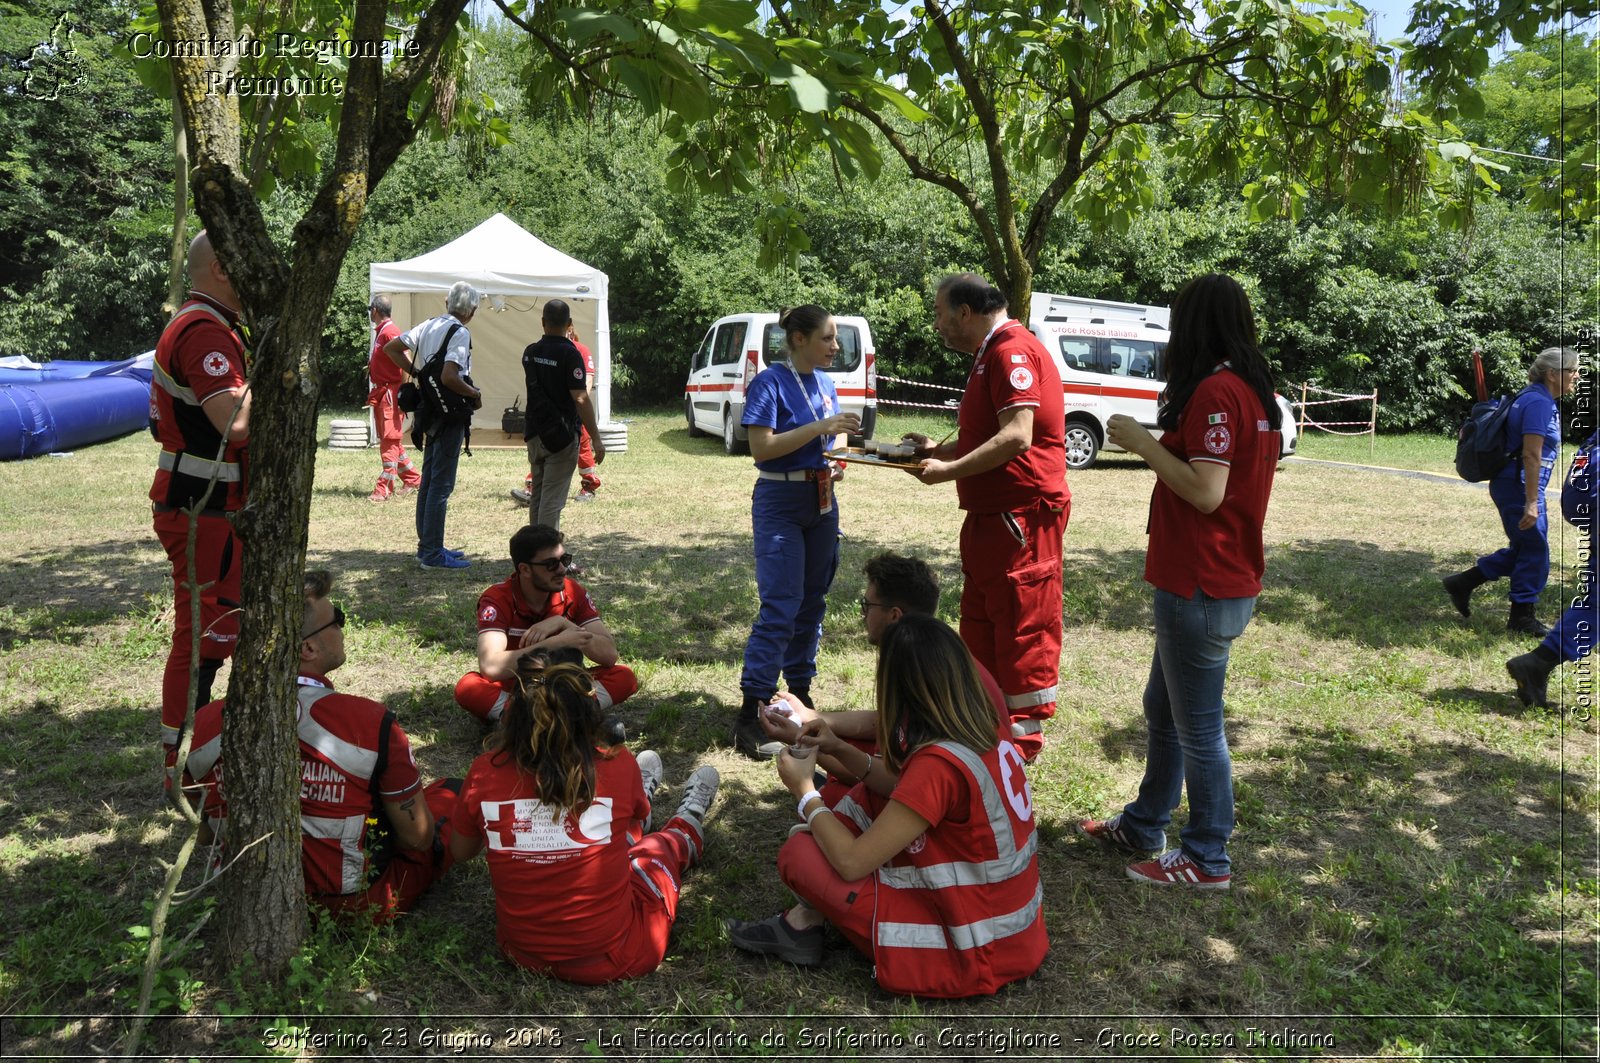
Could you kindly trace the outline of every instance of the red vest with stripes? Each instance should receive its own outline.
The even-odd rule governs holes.
[[[149,498],[158,505],[184,509],[203,496],[214,471],[218,480],[205,505],[207,510],[232,512],[242,507],[245,497],[245,444],[232,442],[224,450],[222,437],[202,408],[202,403],[223,388],[243,388],[246,376],[244,345],[235,328],[235,320],[203,298],[191,297],[166,326],[156,348],[151,387],[152,430],[162,448]]]
[[[956,743],[942,742],[920,749],[912,757],[936,756],[955,766],[967,779],[969,795],[965,823],[950,818],[936,824],[876,872],[877,896],[872,935],[877,982],[889,992],[939,998],[954,998],[993,994],[1006,984],[1032,974],[1042,964],[1048,945],[1042,910],[1042,887],[1037,866],[1035,820],[1021,755],[1010,741],[1003,741],[982,756]],[[834,810],[864,831],[872,821],[871,812],[851,796],[844,798]]]

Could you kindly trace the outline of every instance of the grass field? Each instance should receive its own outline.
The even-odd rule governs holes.
[[[1121,861],[1072,835],[1075,819],[1113,811],[1133,795],[1144,756],[1140,696],[1151,656],[1149,593],[1141,578],[1151,473],[1123,454],[1075,476],[1066,550],[1062,705],[1031,774],[1052,951],[1038,975],[990,999],[955,1003],[897,1000],[876,989],[869,966],[841,946],[808,973],[732,951],[721,920],[765,915],[787,902],[772,865],[794,815],[771,767],[742,760],[726,746],[743,641],[756,606],[747,535],[751,465],[685,433],[681,416],[635,415],[626,452],[607,460],[599,502],[566,509],[569,547],[642,688],[623,710],[635,746],[661,750],[671,784],[705,761],[724,775],[705,864],[689,875],[668,960],[651,978],[590,990],[532,975],[497,958],[489,878],[481,860],[454,871],[411,917],[384,931],[319,926],[283,987],[208,962],[202,932],[164,975],[149,1051],[180,1060],[226,1054],[328,1057],[981,1058],[1028,1056],[1592,1057],[1596,1049],[1596,731],[1588,666],[1562,669],[1564,709],[1524,711],[1510,692],[1502,661],[1527,647],[1503,631],[1505,600],[1486,587],[1470,622],[1453,614],[1436,581],[1499,542],[1498,524],[1482,488],[1291,461],[1280,469],[1267,527],[1268,573],[1256,620],[1234,647],[1227,706],[1238,802],[1234,890],[1206,896],[1152,890],[1125,880]],[[72,455],[0,466],[0,534],[11,547],[0,585],[0,1040],[7,1054],[92,1057],[110,1052],[125,1028],[142,947],[135,933],[178,837],[160,796],[157,705],[171,597],[165,560],[148,525],[152,444],[139,434]],[[472,662],[475,597],[507,573],[506,540],[526,516],[506,497],[526,466],[521,451],[481,449],[463,462],[446,538],[476,562],[466,573],[421,572],[414,561],[413,502],[368,503],[377,453],[319,452],[308,564],[334,569],[349,622],[340,689],[386,701],[410,735],[425,777],[462,774],[479,745],[477,725],[451,704],[451,687]],[[869,708],[873,661],[856,612],[865,558],[885,547],[924,555],[946,583],[942,614],[953,623],[959,578],[953,488],[923,488],[895,472],[855,468],[841,486],[844,558],[831,594],[816,694],[820,707]],[[1448,469],[1447,442],[1379,439],[1377,465]],[[1571,593],[1578,544],[1564,527],[1542,613],[1550,621]],[[938,427],[937,422],[885,418],[878,435]],[[175,938],[193,928],[208,903],[177,909]],[[1334,457],[1333,448],[1308,439],[1302,454]]]

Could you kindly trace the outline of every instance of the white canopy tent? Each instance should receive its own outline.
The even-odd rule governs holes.
[[[526,409],[525,385],[521,357],[524,348],[542,335],[540,316],[544,303],[555,297],[568,301],[579,337],[594,352],[596,413],[599,425],[610,424],[610,338],[606,275],[544,243],[499,212],[461,237],[414,259],[370,265],[370,294],[385,294],[393,301],[393,320],[404,330],[444,312],[445,297],[452,285],[463,280],[477,288],[483,300],[469,326],[472,336],[472,378],[484,395],[483,407],[474,418],[474,428],[499,433],[503,409],[517,400]]]

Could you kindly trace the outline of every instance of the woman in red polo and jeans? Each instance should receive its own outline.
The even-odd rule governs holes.
[[[1158,478],[1151,504],[1145,579],[1153,586],[1156,647],[1143,701],[1147,727],[1147,762],[1137,798],[1110,820],[1082,820],[1079,830],[1122,851],[1158,857],[1127,867],[1128,877],[1150,884],[1226,890],[1232,879],[1227,844],[1235,822],[1230,759],[1223,724],[1223,688],[1232,641],[1243,633],[1253,613],[1264,570],[1263,523],[1281,446],[1280,415],[1247,295],[1234,278],[1211,273],[1187,283],[1174,302],[1158,424],[1165,434],[1158,440],[1131,418],[1117,414],[1108,423],[1108,440],[1145,459]],[[1166,827],[1186,788],[1190,812],[1177,849],[1166,850]]]

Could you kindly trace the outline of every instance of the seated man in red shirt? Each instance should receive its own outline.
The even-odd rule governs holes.
[[[301,813],[304,876],[308,899],[336,913],[366,912],[379,921],[411,909],[424,891],[451,866],[449,818],[455,807],[462,780],[440,780],[423,789],[407,737],[383,703],[334,692],[327,676],[345,662],[342,610],[326,598],[332,581],[325,571],[306,574],[297,717],[302,774]],[[227,817],[221,754],[224,701],[206,704],[196,715],[192,750],[184,774],[185,786],[203,788],[204,842],[220,836]]]
[[[630,668],[619,664],[614,639],[584,588],[568,576],[572,558],[563,550],[564,534],[549,525],[526,525],[510,539],[510,556],[515,570],[508,579],[485,590],[478,601],[477,670],[464,675],[455,688],[456,703],[488,724],[498,724],[515,681],[519,659],[531,653],[573,647],[595,666],[589,669],[603,712],[624,701],[637,691],[637,680]]]

